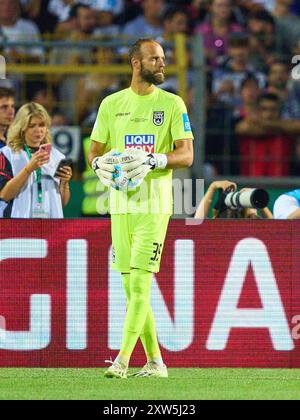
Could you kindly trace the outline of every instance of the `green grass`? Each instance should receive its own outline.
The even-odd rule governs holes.
[[[169,379],[160,379],[132,378],[127,380],[107,379],[103,377],[103,369],[10,369],[2,368],[0,372],[0,400],[34,400],[63,399],[70,400],[74,399],[115,400],[158,400],[162,399],[171,400],[181,400],[235,399],[247,399],[256,400],[263,399],[274,400],[278,399],[293,400],[300,400],[300,370],[269,369],[169,369]]]

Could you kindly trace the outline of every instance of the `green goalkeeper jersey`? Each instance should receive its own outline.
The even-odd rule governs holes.
[[[178,96],[157,88],[151,94],[143,96],[135,94],[132,89],[128,88],[107,97],[101,103],[96,121],[91,136],[93,141],[109,144],[109,148],[121,153],[126,149],[131,148],[141,149],[148,153],[168,153],[174,150],[176,140],[193,139],[190,123],[186,107],[182,99]],[[173,210],[172,189],[172,170],[165,169],[152,171],[147,175],[143,183],[134,191],[118,191],[112,188],[110,194],[110,214],[143,213],[172,214]]]

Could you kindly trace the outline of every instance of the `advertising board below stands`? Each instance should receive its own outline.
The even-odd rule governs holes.
[[[184,220],[172,220],[169,227],[162,260],[161,272],[153,277],[152,304],[157,323],[158,336],[166,363],[169,367],[300,367],[300,222],[255,220],[251,221],[224,220],[206,221],[201,225],[187,226]],[[0,220],[0,367],[102,367],[106,359],[115,357],[120,346],[125,309],[125,304],[120,275],[110,269],[111,253],[110,220],[71,220]],[[132,366],[141,366],[146,360],[140,344],[132,357]]]

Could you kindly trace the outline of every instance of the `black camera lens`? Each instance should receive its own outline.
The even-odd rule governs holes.
[[[252,194],[251,197],[251,203],[253,208],[260,209],[266,208],[269,202],[269,195],[267,191],[262,189],[255,189]]]

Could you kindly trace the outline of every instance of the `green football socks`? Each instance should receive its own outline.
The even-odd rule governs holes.
[[[123,286],[125,291],[127,303],[127,313],[124,326],[122,346],[119,354],[116,360],[124,364],[128,364],[130,358],[139,337],[141,338],[148,361],[152,360],[155,358],[161,359],[161,355],[156,334],[156,326],[154,316],[150,306],[150,296],[152,277],[152,273],[138,269],[132,269],[130,274],[122,274]]]
[[[158,342],[156,330],[156,324],[153,312],[151,306],[146,319],[144,327],[140,335],[141,340],[147,357],[147,361],[153,361],[156,359],[161,359],[161,354]]]

